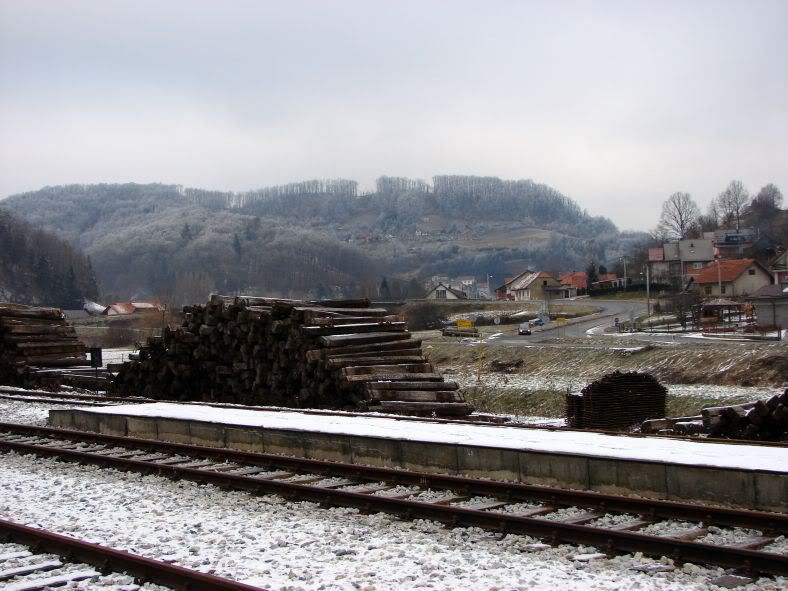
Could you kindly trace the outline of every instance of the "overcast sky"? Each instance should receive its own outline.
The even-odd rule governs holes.
[[[788,195],[788,4],[787,0],[462,2],[458,1],[283,1],[273,2],[4,0],[0,5],[0,197],[53,184],[107,182],[165,182],[212,189],[241,190],[311,178],[351,177],[370,189],[382,174],[428,179],[435,174],[478,174],[545,182],[577,200],[589,213],[609,216],[620,228],[649,229],[655,226],[663,200],[673,191],[689,191],[703,209],[734,177],[753,192],[773,181]]]

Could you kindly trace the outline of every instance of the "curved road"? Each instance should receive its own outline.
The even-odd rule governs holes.
[[[531,336],[521,336],[517,334],[516,329],[509,331],[492,341],[497,344],[514,345],[527,345],[558,337],[585,337],[587,331],[596,328],[612,327],[617,316],[622,322],[630,319],[630,315],[634,318],[646,313],[646,304],[637,301],[593,300],[583,299],[575,302],[568,300],[556,300],[563,305],[572,305],[572,303],[586,307],[590,305],[602,308],[601,312],[560,323],[553,321],[540,328],[535,329]]]

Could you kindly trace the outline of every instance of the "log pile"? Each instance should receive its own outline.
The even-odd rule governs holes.
[[[667,418],[645,421],[641,427],[643,433],[656,433],[666,435],[682,435],[705,434],[712,437],[768,441],[788,441],[788,388],[782,393],[776,394],[768,399],[733,405],[703,408],[701,414],[693,417]]]
[[[582,429],[626,430],[641,423],[646,419],[665,415],[666,389],[650,374],[634,372],[628,373],[614,372],[588,385],[579,393],[568,393],[566,399],[566,415],[568,427]]]
[[[86,347],[79,340],[73,327],[69,325],[60,309],[35,307],[16,304],[0,303],[0,384],[28,387],[47,382],[58,382],[59,376],[67,372],[67,368],[72,368],[87,365]]]
[[[477,328],[474,327],[470,328],[460,328],[449,327],[441,329],[442,336],[461,337],[472,337],[474,338],[479,336],[479,332]]]
[[[150,339],[135,358],[125,364],[113,381],[116,394],[137,395],[160,399],[216,401],[256,405],[277,405],[299,408],[335,408],[430,416],[464,415],[472,412],[455,383],[447,382],[422,355],[420,340],[413,339],[400,318],[389,314],[386,309],[369,307],[369,300],[303,301],[256,297],[234,297],[213,295],[206,305],[185,306],[182,326],[164,331],[163,337]]]

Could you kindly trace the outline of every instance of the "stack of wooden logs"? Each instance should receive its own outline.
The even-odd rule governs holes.
[[[614,372],[586,386],[579,394],[568,393],[566,399],[566,416],[568,426],[581,429],[605,429],[618,430],[629,429],[640,424],[645,419],[665,415],[666,389],[650,374],[633,372],[629,373]]]
[[[464,328],[446,327],[441,330],[442,336],[461,337],[470,337],[474,338],[479,336],[479,332],[476,327]]]
[[[24,386],[38,385],[43,381],[56,379],[69,368],[86,365],[87,361],[85,345],[79,341],[73,326],[69,325],[60,309],[35,307],[16,304],[0,303],[0,383],[7,385]]]
[[[646,421],[640,426],[643,433],[656,433],[666,435],[686,435],[705,434],[712,437],[769,441],[781,441],[788,440],[788,388],[783,393],[777,394],[767,399],[735,405],[703,408],[700,415],[688,417],[671,417]]]
[[[299,408],[335,408],[430,416],[464,415],[472,412],[455,383],[447,382],[422,355],[420,340],[413,339],[402,321],[383,308],[370,308],[368,300],[306,301],[256,297],[234,297],[213,295],[207,305],[185,306],[182,326],[165,330],[162,337],[149,340],[136,357],[125,364],[114,380],[114,389],[118,394],[140,395],[160,399],[215,401],[260,405],[277,405]]]

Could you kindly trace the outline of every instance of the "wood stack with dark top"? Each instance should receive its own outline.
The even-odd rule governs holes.
[[[682,435],[705,434],[714,437],[737,439],[772,441],[781,441],[788,440],[788,389],[767,399],[740,404],[703,408],[700,415],[689,417],[670,417],[645,421],[641,427],[642,432],[669,435]]]
[[[568,394],[566,400],[566,414],[568,426],[581,429],[598,429],[625,430],[641,424],[645,419],[665,416],[666,390],[651,374],[633,372],[629,373],[613,372],[588,385],[578,394]]]
[[[40,383],[43,374],[55,379],[67,368],[87,365],[86,347],[79,340],[73,327],[69,325],[60,309],[28,306],[16,304],[0,303],[0,383],[8,385],[29,386]]]
[[[445,380],[422,355],[421,341],[412,338],[404,322],[383,308],[372,308],[368,300],[306,301],[258,297],[236,297],[214,295],[206,305],[186,306],[184,310],[185,319],[179,328],[165,330],[163,337],[151,340],[140,350],[138,358],[126,363],[115,379],[115,391],[120,394],[135,394],[161,399],[216,401],[301,408],[335,408],[430,416],[467,415],[472,410],[458,391],[457,384]]]

